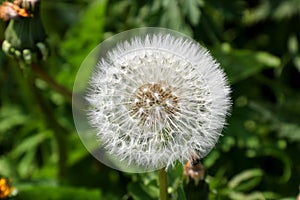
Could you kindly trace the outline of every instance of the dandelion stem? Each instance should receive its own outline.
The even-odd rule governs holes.
[[[44,81],[55,91],[62,95],[68,103],[72,103],[75,109],[76,108],[78,110],[83,110],[83,106],[84,106],[82,101],[79,100],[81,99],[76,98],[72,99],[72,94],[67,88],[62,85],[58,83],[41,68],[43,67],[37,64],[33,63],[31,66],[32,71],[35,73],[36,77]]]
[[[168,194],[167,190],[168,186],[167,179],[167,173],[165,169],[166,168],[163,168],[158,171],[159,182],[160,192],[160,200],[168,200]]]
[[[67,101],[70,102],[72,101],[72,95],[70,91],[66,88],[56,82],[55,80],[42,70],[42,67],[36,64],[32,64],[31,67],[31,68],[34,72],[38,78],[42,79],[44,81],[51,87],[56,91],[62,95],[63,96],[64,96]]]
[[[34,83],[36,77],[31,73],[26,74],[26,78],[22,76],[22,72],[21,68],[13,64],[14,68],[14,73],[18,81],[21,88],[29,110],[35,112],[35,114],[43,118],[47,126],[53,130],[55,140],[56,140],[58,152],[58,176],[62,179],[65,173],[67,155],[65,146],[66,138],[64,134],[67,132],[57,121],[53,114],[52,109],[43,96]]]
[[[65,175],[66,163],[67,156],[65,147],[66,139],[65,135],[67,132],[64,127],[59,124],[56,119],[52,111],[52,109],[46,100],[38,89],[33,83],[36,77],[32,75],[31,74],[31,79],[29,79],[29,85],[31,81],[31,91],[44,118],[47,124],[53,131],[57,146],[58,154],[58,175],[61,179]],[[49,77],[50,82],[51,82],[59,88],[60,87],[63,93],[64,89],[61,85],[61,87],[53,81],[52,80],[49,76],[44,73],[37,73],[36,71],[38,67],[34,64],[32,64],[32,66],[36,66],[35,68],[35,72],[40,75],[41,74],[45,74],[42,76],[47,77]],[[49,78],[46,78],[42,80],[46,80]]]

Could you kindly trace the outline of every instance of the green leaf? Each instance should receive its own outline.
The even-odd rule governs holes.
[[[18,107],[10,105],[3,105],[3,106],[0,111],[0,133],[4,133],[10,129],[15,126],[24,124],[28,119],[28,117],[24,115],[23,114]]]
[[[174,166],[173,168],[168,169],[168,173],[169,192],[171,193],[172,199],[175,199],[186,200],[186,198],[182,182],[183,180],[183,167],[181,163],[177,162]]]
[[[280,123],[279,130],[279,136],[282,137],[286,138],[291,141],[299,142],[300,140],[300,126],[292,123]]]
[[[28,151],[21,159],[18,163],[18,172],[20,177],[27,177],[30,173],[35,167],[34,163],[33,165],[35,158],[35,151]]]
[[[69,29],[63,42],[60,47],[61,53],[67,61],[67,66],[64,66],[64,71],[60,71],[57,78],[59,82],[67,83],[68,85],[72,85],[77,71],[84,59],[90,52],[93,49],[103,40],[103,34],[104,20],[106,15],[105,11],[106,11],[107,0],[97,0],[92,3],[88,7],[83,14],[81,20],[70,29]],[[69,74],[72,73],[72,76]]]
[[[248,9],[243,13],[243,16],[242,21],[246,24],[248,25],[256,23],[263,20],[267,18],[270,13],[271,9],[271,5],[270,5],[269,1],[262,1],[258,6],[254,8]]]
[[[240,199],[247,200],[265,200],[265,199],[264,195],[260,192],[253,192],[249,194],[246,194],[234,191],[230,191],[229,194],[230,199],[235,200],[242,200]]]
[[[129,194],[133,197],[134,200],[150,200],[157,199],[158,195],[150,196],[150,188],[143,185],[139,183],[135,182],[128,184],[128,190]]]
[[[228,183],[228,187],[235,190],[236,191],[248,191],[252,189],[259,184],[263,175],[263,171],[259,169],[248,169],[250,170],[246,170],[234,176]]]
[[[193,25],[197,25],[198,24],[200,20],[201,12],[199,7],[200,7],[201,2],[193,0],[186,0],[185,3],[185,14],[186,14]]]
[[[296,200],[296,198],[294,197],[288,197],[284,198],[279,199],[281,200]]]
[[[82,143],[81,143],[79,138],[77,134],[71,134],[68,138],[70,144],[73,144],[72,153],[69,154],[67,162],[68,166],[71,166],[79,162],[84,158],[89,155],[89,153]]]
[[[296,67],[296,68],[300,74],[300,55],[298,56],[296,56],[293,60],[294,64]]]
[[[273,157],[274,159],[278,159],[282,164],[283,166],[282,168],[284,169],[282,173],[278,176],[274,176],[274,173],[272,176],[273,180],[277,182],[275,183],[281,183],[286,184],[290,179],[293,173],[293,162],[295,162],[291,160],[291,157],[289,157],[286,151],[281,151],[276,148],[265,148],[258,152],[261,154],[259,155]],[[268,173],[268,171],[266,171],[265,174]]]
[[[296,54],[299,50],[299,43],[296,36],[295,35],[291,35],[293,36],[290,36],[287,43],[289,52],[292,54]]]
[[[57,186],[59,187],[39,186],[30,186],[32,187],[19,188],[19,192],[17,198],[17,200],[32,200],[36,199],[51,200],[64,200],[68,199],[77,200],[101,200],[101,192],[100,190],[92,189],[88,189],[71,187]]]
[[[280,2],[276,8],[274,10],[273,8],[272,14],[275,19],[284,19],[292,17],[293,15],[297,15],[299,12],[300,11],[300,7],[299,0],[291,0],[287,1],[278,1]]]
[[[164,8],[165,10],[166,8],[165,12],[163,12],[161,20],[161,25],[171,28],[175,30],[179,30],[183,23],[181,16],[181,9],[180,9],[178,1],[164,1],[166,2]]]
[[[50,138],[51,135],[49,131],[44,131],[28,137],[22,141],[23,142],[16,147],[16,148],[11,151],[11,156],[15,158],[17,158],[21,156],[22,154],[27,152],[31,150],[33,150],[41,143],[45,140],[45,139]]]
[[[88,53],[90,51],[97,45],[98,45],[101,40],[103,36],[103,30],[104,20],[107,0],[97,0],[90,4],[90,5],[84,13],[79,23],[74,25],[72,29],[71,29],[66,33],[66,37],[65,41],[61,44],[62,52],[66,57],[69,62],[73,65],[77,66],[81,63]]]
[[[274,68],[279,67],[281,62],[279,58],[271,54],[266,52],[246,50],[247,49],[232,49],[228,44],[224,44],[221,48],[215,48],[211,50],[212,55],[219,61],[221,65],[224,69],[228,76],[229,81],[233,84],[250,77],[258,73],[262,70],[266,68]]]
[[[0,159],[0,176],[3,176],[13,178],[17,176],[15,167],[10,161],[7,156],[1,156]]]

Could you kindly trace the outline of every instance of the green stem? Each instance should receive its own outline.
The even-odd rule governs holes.
[[[84,110],[84,102],[83,102],[78,98],[73,98],[72,100],[72,93],[66,88],[58,83],[41,68],[43,67],[37,64],[33,63],[30,67],[37,77],[38,78],[46,82],[52,89],[60,94],[64,97],[67,102],[72,104],[74,109],[75,109],[78,111]]]
[[[45,119],[43,120],[49,128],[53,131],[57,146],[58,152],[58,175],[61,179],[64,176],[66,167],[66,161],[67,155],[65,146],[66,138],[65,134],[67,131],[57,122],[56,118],[53,114],[52,109],[36,86],[35,85],[35,78],[32,73],[28,72],[25,79],[23,72],[29,69],[25,68],[22,72],[21,68],[13,64],[13,69],[16,79],[19,83],[23,96],[30,111],[37,111],[35,114],[40,116]],[[31,66],[26,66],[29,67]]]
[[[66,165],[66,161],[67,157],[65,145],[66,145],[66,139],[65,135],[67,132],[57,121],[57,120],[53,113],[53,109],[52,109],[47,101],[43,96],[34,83],[35,79],[32,75],[29,80],[29,76],[28,78],[29,84],[30,84],[32,93],[35,100],[43,118],[49,128],[53,131],[57,146],[58,152],[58,177],[63,178],[65,174]]]
[[[43,116],[48,127],[53,131],[57,146],[58,154],[58,177],[63,178],[65,174],[67,156],[66,149],[66,135],[67,131],[58,123],[56,118],[53,114],[52,108],[49,105],[46,100],[42,95],[40,91],[39,91],[34,84],[32,88],[32,89],[34,96],[35,97],[40,110],[43,115]]]
[[[70,91],[66,88],[59,84],[51,77],[44,71],[43,72],[42,66],[36,64],[32,64],[31,67],[31,68],[38,78],[39,78],[44,81],[52,88],[57,92],[64,96],[67,101],[71,103],[72,101],[72,95]]]
[[[159,182],[160,194],[160,200],[168,200],[168,193],[167,189],[168,189],[167,177],[167,173],[165,169],[166,168],[163,168],[158,171]]]
[[[20,91],[21,96],[23,104],[26,108],[28,113],[30,111],[35,112],[35,105],[31,102],[34,102],[34,99],[32,95],[28,95],[31,94],[31,91],[29,86],[28,83],[24,77],[24,75],[21,70],[18,64],[12,62],[7,65],[11,67],[12,68],[10,68],[14,77],[14,79],[17,83],[20,89],[17,91]],[[36,112],[35,114],[37,114]]]

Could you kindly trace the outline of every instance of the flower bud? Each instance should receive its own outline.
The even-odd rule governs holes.
[[[40,2],[39,0],[19,0],[12,3],[4,2],[0,7],[0,16],[5,20],[10,20],[7,28],[5,32],[5,39],[2,45],[2,49],[6,54],[15,58],[27,64],[30,64],[34,62],[38,62],[40,60],[46,60],[48,56],[49,52],[46,42],[46,38],[47,38],[42,22],[39,12]]]
[[[5,199],[9,197],[15,196],[17,192],[17,190],[13,187],[10,185],[10,181],[6,178],[1,177],[0,180],[0,199]]]

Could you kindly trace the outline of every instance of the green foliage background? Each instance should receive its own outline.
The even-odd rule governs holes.
[[[42,0],[41,13],[48,36],[51,49],[51,57],[40,67],[57,82],[71,91],[76,74],[82,61],[95,46],[105,39],[117,33],[133,28],[149,26],[165,27],[177,30],[190,36],[209,49],[225,70],[228,76],[232,89],[233,109],[222,137],[216,147],[203,161],[207,174],[206,179],[210,187],[210,199],[258,200],[271,199],[282,199],[289,200],[296,199],[300,182],[300,53],[299,49],[300,31],[300,0],[294,0],[159,0],[59,0]],[[93,158],[86,150],[79,139],[73,123],[71,103],[68,94],[59,92],[46,82],[38,78],[30,84],[18,68],[18,64],[0,52],[0,86],[1,90],[0,113],[0,176],[11,178],[13,186],[19,191],[15,199],[137,199],[158,199],[157,173],[135,174],[122,173],[106,167]],[[181,181],[183,167],[179,165],[168,172],[171,199],[186,199]],[[4,31],[7,23],[0,22],[0,41],[4,40]]]

